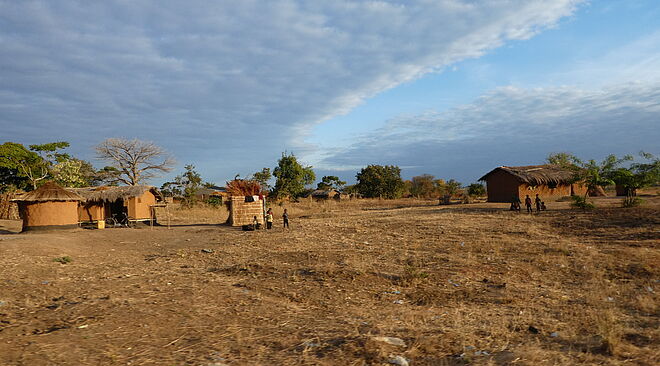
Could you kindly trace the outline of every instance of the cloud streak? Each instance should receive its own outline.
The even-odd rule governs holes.
[[[579,0],[540,1],[525,0],[499,1],[346,1],[311,2],[288,0],[268,1],[213,2],[197,1],[175,2],[146,1],[137,3],[103,2],[0,1],[0,122],[4,139],[29,143],[57,139],[70,140],[82,155],[89,154],[89,147],[105,137],[126,136],[153,140],[171,150],[183,163],[194,162],[210,174],[212,179],[222,178],[269,164],[282,149],[305,149],[304,139],[311,126],[348,111],[377,93],[468,58],[477,57],[509,40],[528,38],[574,12]]]
[[[529,89],[513,87],[498,88],[470,103],[441,113],[433,112],[412,116],[404,116],[390,121],[382,128],[358,139],[348,150],[325,157],[322,166],[335,169],[351,165],[352,169],[369,164],[396,164],[409,167],[407,175],[426,173],[472,181],[488,170],[501,165],[527,165],[542,162],[549,152],[568,151],[587,158],[600,158],[609,153],[624,154],[645,150],[656,153],[657,143],[660,139],[660,81],[611,85],[597,90],[584,90],[572,87],[556,87]]]

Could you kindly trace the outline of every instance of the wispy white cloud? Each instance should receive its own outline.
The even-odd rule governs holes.
[[[270,163],[282,148],[304,148],[302,140],[311,125],[348,111],[375,94],[467,58],[477,57],[511,39],[526,39],[573,13],[580,0],[440,1],[298,1],[294,0],[260,1],[102,2],[0,1],[0,125],[3,139],[30,142],[64,139],[85,150],[106,136],[133,136],[153,140],[171,149],[182,162],[194,162],[219,178]]]
[[[657,153],[660,136],[660,82],[613,84],[599,90],[585,90],[572,87],[561,87],[526,89],[514,87],[498,88],[470,103],[442,113],[430,112],[414,116],[406,116],[389,121],[384,127],[358,139],[349,150],[326,157],[322,164],[336,169],[346,165],[395,164],[421,167],[409,169],[408,174],[432,173],[440,176],[449,175],[470,180],[478,178],[478,174],[498,165],[526,165],[542,162],[549,152],[569,151],[588,158],[599,158],[609,153],[624,154],[645,150]]]

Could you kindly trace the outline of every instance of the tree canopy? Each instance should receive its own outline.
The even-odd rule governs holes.
[[[287,196],[292,197],[299,197],[305,190],[305,185],[312,184],[316,178],[313,170],[311,166],[304,166],[299,163],[293,154],[288,155],[284,152],[278,162],[278,166],[274,169],[273,174],[276,178],[275,186],[273,192],[276,197],[283,197]]]
[[[324,176],[321,181],[317,185],[317,189],[323,190],[334,189],[341,190],[344,186],[346,183],[345,181],[341,181],[339,177],[335,176]]]
[[[369,165],[357,173],[356,177],[358,182],[356,186],[359,193],[368,198],[380,197],[392,199],[401,197],[404,188],[404,184],[400,175],[401,169],[397,166]]]

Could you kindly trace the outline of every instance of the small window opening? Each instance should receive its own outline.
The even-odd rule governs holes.
[[[558,186],[556,182],[550,182],[549,184],[548,182],[548,186],[550,189],[554,189],[558,187],[556,186]]]

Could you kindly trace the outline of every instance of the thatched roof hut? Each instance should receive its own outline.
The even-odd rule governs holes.
[[[483,176],[479,180],[487,182],[488,202],[510,202],[515,197],[523,198],[527,195],[533,196],[537,194],[542,198],[555,198],[584,193],[585,189],[581,184],[574,182],[574,172],[558,165],[547,164],[545,165],[519,166],[515,167],[501,166],[494,169]]]
[[[73,192],[68,191],[53,182],[48,182],[35,190],[24,194],[13,200],[18,202],[20,215],[23,219],[23,231],[34,230],[42,230],[65,229],[77,228],[78,224],[78,203],[84,200],[83,197]]]
[[[155,187],[146,185],[137,185],[135,186],[110,186],[75,188],[66,188],[71,192],[78,194],[83,197],[82,201],[79,208],[79,218],[80,222],[94,222],[104,220],[114,215],[121,216],[125,214],[128,219],[134,221],[152,220],[154,214],[153,209],[156,203],[164,200],[161,194]]]
[[[558,165],[547,164],[545,165],[519,166],[515,167],[501,166],[492,170],[478,180],[487,181],[488,177],[499,171],[505,172],[516,178],[519,182],[534,186],[553,184],[571,183],[574,175],[573,171],[562,167]]]
[[[155,187],[146,185],[137,185],[135,186],[106,186],[96,187],[74,188],[67,188],[67,190],[82,196],[84,202],[94,201],[99,202],[103,201],[108,202],[114,202],[118,200],[122,200],[134,197],[139,197],[143,195],[147,192],[151,192],[155,196],[161,198],[161,195]]]

